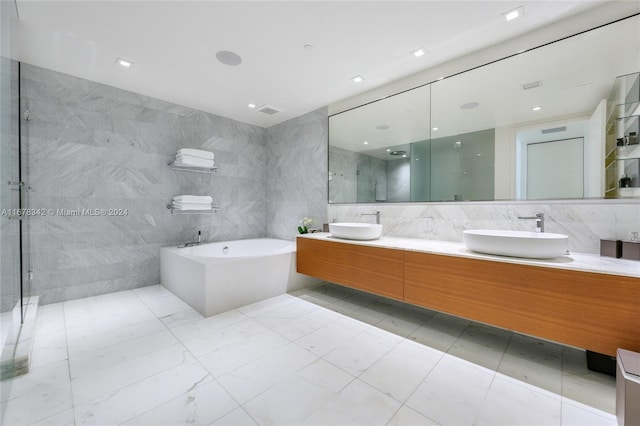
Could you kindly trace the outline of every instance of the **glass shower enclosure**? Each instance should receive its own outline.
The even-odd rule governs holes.
[[[14,30],[18,19],[15,1],[0,1],[0,203],[0,348],[1,352],[0,377],[2,384],[3,401],[10,387],[10,381],[3,380],[26,372],[28,368],[28,353],[30,349],[30,337],[24,329],[23,325],[28,318],[35,320],[35,307],[29,297],[28,275],[24,272],[28,270],[27,252],[24,248],[27,222],[21,212],[26,207],[26,178],[21,171],[25,169],[21,163],[20,66],[14,58],[15,44]]]

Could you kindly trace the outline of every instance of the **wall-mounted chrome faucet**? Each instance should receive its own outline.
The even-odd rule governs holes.
[[[380,224],[380,211],[376,211],[375,213],[361,214],[364,216],[376,216],[376,224]]]
[[[535,213],[535,216],[527,217],[523,217],[519,216],[518,219],[532,219],[536,220],[536,232],[544,232],[544,213]]]

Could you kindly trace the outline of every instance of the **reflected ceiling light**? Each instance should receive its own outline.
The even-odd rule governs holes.
[[[365,80],[364,77],[363,77],[359,75],[355,75],[357,76],[351,77],[351,80],[356,83],[360,83],[364,81]]]
[[[528,90],[540,87],[543,85],[542,79],[537,81],[530,82],[528,83],[522,84],[522,90]]]
[[[478,107],[480,103],[476,102],[470,102],[468,103],[462,104],[460,107],[460,109],[465,110],[473,109]]]
[[[432,129],[433,131],[437,131],[440,129],[437,127],[433,127]]]
[[[218,51],[215,56],[216,56],[217,60],[223,64],[231,66],[237,66],[242,62],[242,58],[236,53],[231,51]]]
[[[249,102],[248,107],[253,109],[254,108],[256,107],[256,104],[250,103]]]
[[[406,156],[406,151],[400,150],[395,150],[397,151],[392,151],[391,150],[390,155],[395,156]]]
[[[401,156],[404,158],[405,158],[408,156],[405,154]]]
[[[503,15],[506,21],[511,21],[520,17],[524,15],[524,11],[522,6],[519,7],[514,9],[507,12],[503,13]]]
[[[535,106],[530,109],[533,111],[538,111],[542,109],[542,107],[540,106]]]
[[[117,61],[115,62],[122,66],[127,68],[131,67],[133,63],[132,62],[119,57],[115,60]]]
[[[420,57],[426,54],[427,53],[426,49],[422,48],[420,48],[418,49],[413,51],[410,53],[416,57]]]
[[[368,145],[368,141],[364,141],[363,143],[364,145]]]
[[[386,149],[387,152],[391,152],[391,149]]]

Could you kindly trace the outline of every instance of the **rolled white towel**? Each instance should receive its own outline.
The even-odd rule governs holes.
[[[211,204],[199,203],[172,203],[172,205],[173,209],[178,210],[211,210]]]
[[[175,203],[188,203],[207,204],[211,204],[213,200],[212,201],[212,197],[208,196],[183,195],[182,195],[174,196],[172,200]]]
[[[204,159],[213,160],[214,158],[214,153],[209,151],[202,150],[190,148],[183,148],[177,150],[177,156],[180,155],[187,155],[196,157]]]
[[[180,158],[178,158],[174,161],[174,165],[182,166],[186,166],[206,168],[211,168],[215,165],[213,160],[207,160],[200,158],[189,156],[184,156]]]

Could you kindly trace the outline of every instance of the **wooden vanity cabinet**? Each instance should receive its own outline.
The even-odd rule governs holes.
[[[353,244],[301,238],[297,238],[297,272],[335,283],[398,300],[403,300],[403,251],[397,250],[364,246]]]
[[[404,294],[406,302],[566,344],[613,356],[619,347],[636,351],[640,351],[640,279],[603,274],[430,254],[425,253],[405,252],[404,273]]]
[[[297,270],[301,273],[346,286],[484,323],[613,356],[619,348],[640,352],[640,278],[621,276],[425,253],[305,238],[297,238]]]

